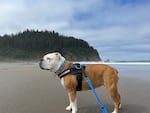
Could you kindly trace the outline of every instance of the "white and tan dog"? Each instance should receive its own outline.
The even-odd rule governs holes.
[[[95,88],[103,85],[105,86],[109,94],[114,102],[114,109],[113,113],[118,113],[118,111],[121,106],[120,100],[121,100],[120,94],[119,94],[117,86],[118,78],[118,71],[115,69],[107,65],[103,64],[89,64],[87,65],[85,70],[92,83]],[[73,64],[72,62],[68,61],[65,60],[65,59],[60,53],[56,52],[55,53],[51,53],[44,56],[43,57],[40,62],[40,67],[45,70],[49,70],[52,72],[56,73],[61,72],[66,69],[70,68]],[[66,110],[72,111],[72,113],[77,113],[77,101],[76,92],[76,88],[78,84],[76,77],[77,76],[71,75],[73,74],[69,74],[61,78],[61,82],[65,89],[67,90],[69,98],[70,104],[70,105],[66,107]],[[82,90],[89,90],[90,88],[84,78],[83,76],[82,85]]]

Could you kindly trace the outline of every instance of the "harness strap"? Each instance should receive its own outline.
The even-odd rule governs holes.
[[[83,70],[85,70],[85,65],[76,64],[78,65],[78,74],[76,74],[77,76],[78,85],[76,89],[77,91],[81,91],[82,89],[82,84],[83,74]]]
[[[70,74],[71,70],[70,72],[70,69],[66,69],[68,70],[65,70],[62,72],[58,74],[58,76],[60,79],[68,74]]]
[[[57,77],[61,78],[69,74],[71,74],[75,75],[78,83],[76,90],[79,91],[83,90],[82,89],[82,68],[84,67],[85,70],[85,66],[78,64],[72,64],[74,65],[69,68],[70,69],[65,70],[57,75],[59,76]]]

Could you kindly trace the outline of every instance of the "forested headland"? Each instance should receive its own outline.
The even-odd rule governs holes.
[[[57,32],[53,31],[46,31],[30,30],[26,30],[22,32],[20,32],[15,34],[7,35],[0,36],[0,60],[4,59],[5,58],[15,59],[24,60],[37,60],[43,56],[43,55],[48,53],[51,52],[55,52],[55,51],[59,52],[69,60],[78,61],[94,61],[101,60],[98,53],[96,49],[95,49],[91,46],[85,41],[84,40],[75,38],[71,36],[65,36],[61,35]]]

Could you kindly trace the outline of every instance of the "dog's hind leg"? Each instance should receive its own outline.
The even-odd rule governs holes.
[[[114,102],[114,111],[111,113],[118,113],[119,108],[121,107],[120,98],[120,94],[118,93],[117,86],[110,86],[112,87],[107,87],[108,92],[113,100]]]
[[[70,104],[70,105],[66,107],[66,110],[71,111],[72,109],[72,113],[77,113],[77,104],[76,91],[69,91],[68,93]]]
[[[108,81],[105,83],[105,86],[109,94],[114,102],[114,111],[111,113],[118,113],[118,112],[121,107],[121,99],[120,95],[118,91],[117,85],[117,81],[113,81],[113,79]]]

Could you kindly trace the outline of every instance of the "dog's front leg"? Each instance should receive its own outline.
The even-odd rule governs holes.
[[[70,105],[66,107],[66,111],[67,110],[71,111],[72,109],[72,113],[77,113],[77,102],[76,91],[69,91],[68,93],[70,104]]]

